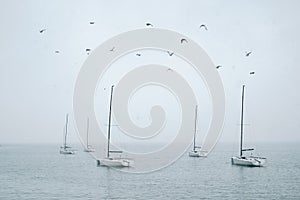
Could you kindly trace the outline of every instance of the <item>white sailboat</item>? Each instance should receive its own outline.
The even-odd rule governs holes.
[[[75,151],[70,148],[72,147],[68,146],[67,145],[67,140],[68,126],[69,116],[67,113],[66,118],[66,122],[64,130],[65,130],[64,133],[63,146],[60,147],[60,154],[67,154],[65,155],[75,154]]]
[[[200,147],[196,146],[196,142],[197,126],[197,110],[198,106],[196,106],[195,111],[195,128],[193,142],[193,150],[190,151],[189,154],[190,157],[200,157],[201,155],[199,149],[200,151]]]
[[[109,113],[109,117],[108,132],[108,136],[107,153],[107,157],[102,159],[97,160],[97,166],[116,167],[129,167],[133,164],[133,160],[128,159],[124,158],[115,158],[110,156],[110,153],[122,153],[122,151],[114,151],[110,150],[111,129],[111,114],[113,95],[113,91],[114,85],[112,85],[111,90],[110,106]]]
[[[89,145],[89,118],[87,118],[87,137],[86,135],[87,141],[86,146],[84,150],[86,152],[95,152],[95,149],[91,147],[93,146]]]
[[[267,159],[262,157],[250,156],[243,155],[243,152],[247,151],[251,151],[255,150],[253,148],[247,149],[243,149],[243,130],[244,106],[244,97],[245,85],[243,85],[242,90],[242,99],[241,118],[241,131],[240,152],[240,156],[235,156],[231,158],[231,161],[233,165],[237,165],[253,167],[261,167],[266,165]]]

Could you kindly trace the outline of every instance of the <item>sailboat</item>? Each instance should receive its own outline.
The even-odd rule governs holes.
[[[243,132],[244,126],[243,128],[244,112],[244,97],[245,85],[243,85],[242,88],[242,99],[241,118],[241,127],[240,150],[240,154],[239,156],[235,156],[231,158],[231,161],[233,165],[237,165],[253,167],[261,167],[266,165],[267,159],[262,157],[249,156],[243,155],[243,152],[247,151],[251,151],[255,150],[253,148],[243,149]]]
[[[197,126],[197,110],[198,106],[196,106],[195,111],[195,128],[193,142],[193,150],[190,151],[189,154],[190,157],[198,157],[202,156],[200,155],[200,151],[197,149],[200,149],[200,147],[196,146],[196,142]]]
[[[60,147],[60,154],[75,154],[75,151],[72,150],[70,146],[67,146],[67,140],[68,126],[69,116],[67,113],[66,117],[66,121],[64,131],[65,129],[64,133],[64,137],[63,146]]]
[[[129,167],[132,165],[133,161],[125,158],[115,158],[111,157],[110,153],[122,153],[122,151],[114,151],[110,150],[111,129],[111,112],[112,108],[113,92],[114,85],[112,85],[111,90],[110,104],[109,111],[109,118],[108,131],[108,135],[107,152],[107,156],[106,158],[97,160],[97,166],[116,167]]]
[[[89,145],[89,118],[87,118],[87,137],[86,135],[87,141],[86,146],[84,150],[86,152],[95,152],[95,149],[91,147],[93,146]]]

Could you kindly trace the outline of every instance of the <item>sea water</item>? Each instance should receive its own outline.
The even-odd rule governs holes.
[[[227,144],[218,144],[212,153],[206,158],[188,158],[187,153],[170,166],[152,173],[140,174],[133,174],[121,172],[105,167],[96,167],[96,162],[92,156],[82,150],[80,145],[76,146],[78,152],[74,155],[59,155],[59,145],[1,145],[0,150],[0,200],[29,199],[56,199],[65,200],[88,199],[300,199],[300,145],[294,144],[261,144],[259,148],[262,155],[268,158],[268,166],[259,168],[244,167],[231,165],[230,157],[238,154],[238,150]]]

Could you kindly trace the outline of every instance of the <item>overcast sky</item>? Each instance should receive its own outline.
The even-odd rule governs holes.
[[[177,0],[163,1],[159,0],[145,1],[140,0],[124,1],[109,1],[55,0],[49,1],[27,0],[2,0],[0,8],[0,90],[1,94],[0,103],[0,143],[18,143],[23,142],[46,143],[60,143],[62,138],[62,130],[66,113],[72,113],[72,102],[74,86],[78,73],[87,56],[85,48],[93,49],[111,37],[124,32],[145,27],[145,22],[151,22],[155,27],[173,30],[186,35],[198,43],[208,54],[216,65],[223,65],[219,70],[225,88],[226,100],[226,119],[222,135],[220,140],[226,142],[238,141],[239,132],[241,84],[246,83],[246,123],[250,124],[245,129],[252,136],[247,139],[252,142],[300,142],[300,122],[299,67],[300,59],[298,51],[300,44],[300,16],[299,12],[300,2],[296,0],[280,1],[268,0],[264,1],[254,0],[250,1],[218,0]],[[74,130],[70,137],[70,142],[79,142]],[[199,24],[206,24],[208,31],[199,28]],[[253,51],[249,57],[245,57],[245,51]],[[250,70],[256,72],[254,76],[249,75]],[[40,29],[47,29],[40,35]],[[89,21],[94,21],[95,25],[90,25]],[[72,132],[74,124],[70,124]]]

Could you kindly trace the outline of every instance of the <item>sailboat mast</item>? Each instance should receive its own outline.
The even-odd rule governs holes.
[[[112,105],[113,91],[114,85],[112,85],[111,88],[111,93],[110,102],[109,113],[109,117],[108,132],[108,141],[107,154],[107,158],[109,158],[110,149],[109,151],[110,143],[110,139],[111,123],[111,113]]]
[[[243,124],[244,118],[244,95],[245,85],[243,85],[242,90],[242,98],[241,113],[241,134],[240,149],[240,157],[242,157],[242,153],[243,137],[243,130],[244,122]]]
[[[87,118],[87,148],[89,148],[89,143],[88,145],[89,141],[88,135],[89,133],[89,118]]]
[[[198,107],[196,104],[195,113],[195,125],[194,138],[194,142],[193,149],[195,152],[196,146],[196,140],[197,126],[197,107]]]
[[[64,148],[68,147],[67,146],[66,142],[68,130],[68,113],[66,116],[65,132],[64,139]]]

